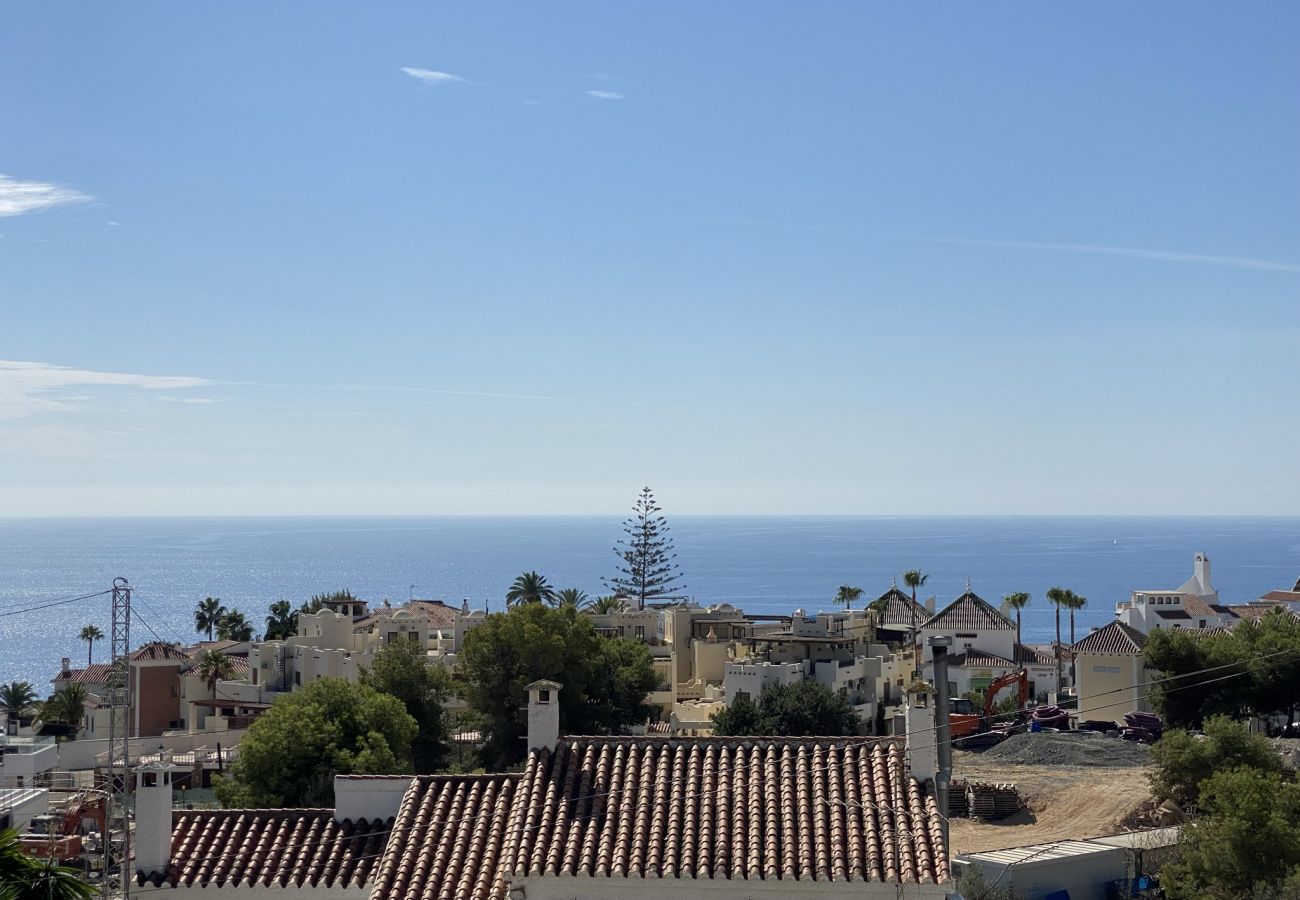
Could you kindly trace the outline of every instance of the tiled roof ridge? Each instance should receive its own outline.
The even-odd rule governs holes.
[[[1083,637],[1069,648],[1076,652],[1094,652],[1109,653],[1141,651],[1145,646],[1148,637],[1139,630],[1116,619]]]
[[[648,735],[568,735],[560,739],[560,744],[571,744],[575,742],[680,743],[691,745],[727,742],[732,743],[774,743],[839,742],[862,743],[900,743],[904,741],[903,735],[811,735],[807,736],[793,735],[711,735],[702,737],[675,735]]]
[[[960,596],[920,625],[922,629],[938,624],[946,617],[962,619],[956,627],[974,629],[1015,630],[1015,624],[987,601],[968,589]],[[972,615],[983,620],[977,623]]]

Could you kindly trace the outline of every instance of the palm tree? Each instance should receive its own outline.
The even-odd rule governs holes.
[[[929,576],[920,570],[909,570],[903,573],[904,584],[910,588],[912,601],[911,610],[911,640],[915,645],[917,628],[916,616],[917,602],[916,597],[918,588],[925,585],[928,580]],[[920,655],[916,654],[914,671],[919,677],[920,669]]]
[[[234,664],[229,657],[215,650],[208,650],[201,653],[191,671],[193,675],[207,682],[213,700],[216,700],[216,686],[218,681],[227,680],[232,680],[236,674]]]
[[[606,595],[598,597],[588,606],[588,611],[594,614],[611,614],[627,611],[628,605],[625,599],[616,595]]]
[[[1004,596],[1003,601],[1011,609],[1015,610],[1016,620],[1016,648],[1021,647],[1021,611],[1029,602],[1031,598],[1029,594],[1025,592],[1017,592]]]
[[[79,634],[79,638],[88,642],[88,658],[87,663],[88,667],[92,664],[93,648],[94,641],[104,638],[104,634],[98,626],[92,623],[83,627]]]
[[[267,618],[264,636],[265,640],[284,640],[296,633],[297,623],[297,615],[292,609],[290,602],[282,599],[271,604]]]
[[[1066,604],[1070,592],[1066,589],[1054,586],[1047,590],[1046,597],[1055,609],[1055,619],[1056,639],[1054,648],[1056,663],[1056,685],[1058,691],[1061,686],[1061,642],[1060,611],[1062,606]]]
[[[0,687],[0,708],[4,709],[6,720],[6,734],[10,722],[16,718],[20,718],[25,710],[37,699],[37,694],[30,683],[23,681],[13,681]]]
[[[13,829],[0,830],[0,897],[4,900],[88,900],[99,891],[81,879],[76,870],[63,867],[57,859],[39,859],[28,855],[20,846],[17,831]]]
[[[570,606],[578,610],[585,610],[592,604],[586,592],[575,588],[567,588],[558,592],[553,603],[556,607]]]
[[[86,688],[82,684],[73,683],[65,686],[56,691],[50,699],[46,701],[42,710],[42,719],[51,720],[73,726],[79,725],[84,715],[84,709],[87,698]]]
[[[249,641],[253,640],[253,628],[243,613],[236,609],[232,609],[224,612],[216,623],[217,636],[222,640]]]
[[[194,614],[196,631],[207,633],[209,642],[213,640],[213,634],[221,617],[227,612],[220,599],[208,596],[197,604]]]
[[[834,599],[834,602],[844,606],[846,610],[850,609],[853,602],[860,598],[863,593],[862,588],[845,585],[841,585]]]
[[[506,596],[506,603],[508,607],[517,603],[536,602],[554,603],[557,595],[553,588],[549,585],[546,578],[533,570],[522,574],[516,578]]]

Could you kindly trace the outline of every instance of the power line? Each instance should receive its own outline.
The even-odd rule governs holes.
[[[109,589],[85,595],[42,602],[36,605],[21,609],[0,612],[0,618],[38,611],[111,594],[113,590]]]

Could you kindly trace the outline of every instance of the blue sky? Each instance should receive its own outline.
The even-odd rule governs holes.
[[[1300,504],[1297,346],[1300,342],[1300,7],[1290,3],[1092,5],[716,4],[23,4],[9,8],[0,40],[0,514],[620,513],[644,483],[675,513],[1295,513]]]

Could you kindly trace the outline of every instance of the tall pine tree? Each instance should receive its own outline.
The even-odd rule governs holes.
[[[643,609],[647,600],[672,595],[686,588],[678,580],[680,576],[669,528],[650,488],[646,486],[635,501],[633,515],[622,523],[628,539],[619,541],[614,550],[622,562],[613,578],[602,579],[607,588],[617,595],[635,599],[639,609]]]

